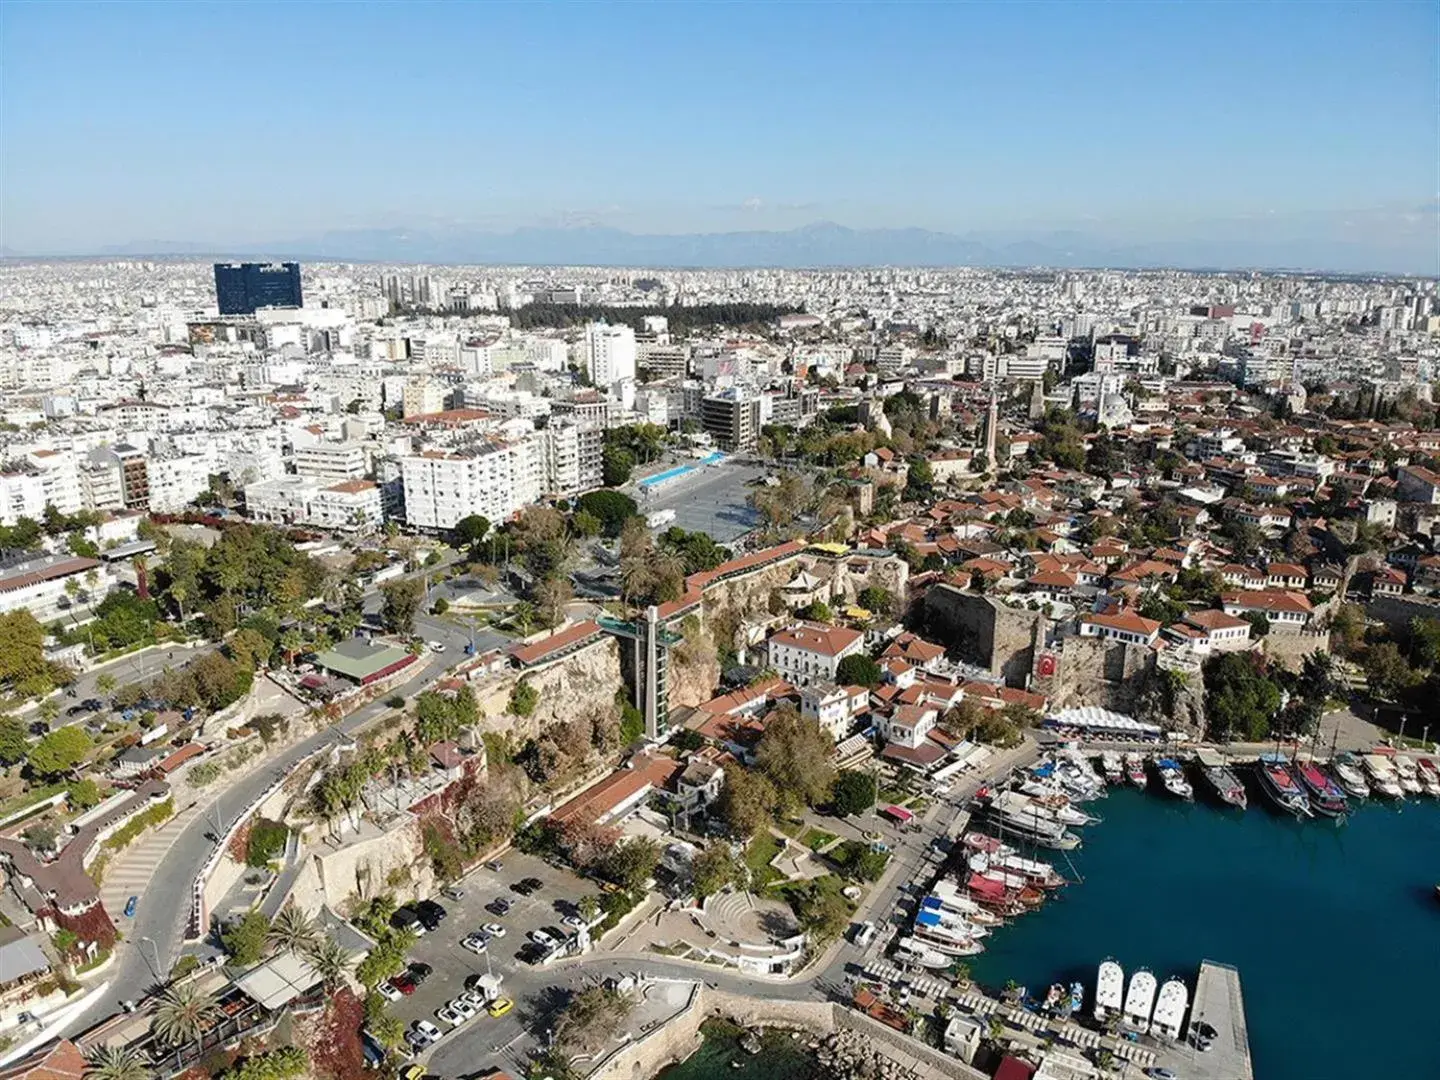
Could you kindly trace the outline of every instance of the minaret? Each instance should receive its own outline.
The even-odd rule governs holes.
[[[985,453],[989,470],[997,471],[996,453],[998,420],[998,406],[993,376],[990,383],[990,397],[985,426]]]

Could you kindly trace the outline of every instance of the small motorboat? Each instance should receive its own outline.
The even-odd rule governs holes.
[[[1101,767],[1107,782],[1111,784],[1119,784],[1124,782],[1125,778],[1124,766],[1120,754],[1114,751],[1105,751],[1100,755]]]
[[[1427,757],[1418,759],[1417,764],[1419,777],[1426,793],[1434,797],[1440,797],[1440,769],[1433,760]]]
[[[1192,785],[1185,779],[1183,769],[1179,762],[1170,758],[1159,758],[1156,762],[1156,767],[1162,783],[1166,791],[1174,797],[1189,801],[1193,800],[1194,794]]]
[[[1124,757],[1124,765],[1126,776],[1130,783],[1137,788],[1143,790],[1148,786],[1148,780],[1143,761],[1139,754],[1127,753]]]
[[[1420,779],[1417,765],[1409,757],[1397,755],[1392,760],[1402,790],[1407,794],[1421,794],[1426,790]]]
[[[1349,752],[1340,752],[1330,763],[1330,771],[1348,796],[1365,800],[1371,796],[1371,789],[1365,778],[1363,768],[1358,760]]]

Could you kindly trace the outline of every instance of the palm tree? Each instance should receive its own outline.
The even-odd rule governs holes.
[[[283,631],[280,638],[280,644],[285,655],[287,664],[293,661],[295,655],[305,647],[305,637],[298,627],[291,626]]]
[[[339,944],[333,936],[326,934],[317,941],[306,953],[306,958],[320,977],[326,989],[332,991],[342,985],[353,963],[352,957],[344,947]]]
[[[587,895],[580,900],[577,905],[580,916],[588,923],[593,922],[601,910],[598,900],[592,895]]]
[[[213,996],[199,990],[193,983],[169,986],[159,998],[153,1014],[152,1031],[157,1040],[170,1047],[178,1047],[198,1040],[203,1033],[221,1015],[218,1004]]]
[[[117,1046],[100,1046],[89,1056],[84,1074],[86,1080],[152,1080],[152,1072],[144,1058],[132,1050]]]
[[[275,951],[308,952],[319,944],[319,933],[313,921],[292,902],[284,908],[274,919],[266,936],[267,942]]]

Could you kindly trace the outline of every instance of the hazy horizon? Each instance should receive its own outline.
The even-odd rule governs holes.
[[[1438,72],[1436,34],[1378,30],[1435,23],[1435,0],[1349,5],[1065,4],[604,4],[374,5],[9,3],[0,33],[0,100],[4,100],[0,249],[26,256],[95,254],[161,244],[251,252],[380,232],[422,234],[437,250],[522,231],[584,237],[598,228],[633,237],[787,236],[821,221],[861,233],[919,229],[983,246],[986,259],[1005,261],[1016,244],[1094,264],[1229,266],[1440,274],[1440,125],[1433,104]],[[776,246],[775,265],[804,264],[806,252]],[[893,241],[878,237],[873,262],[890,262]],[[619,242],[611,265],[639,245]]]

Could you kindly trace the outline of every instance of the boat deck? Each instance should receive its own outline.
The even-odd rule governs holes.
[[[1187,1040],[1200,1021],[1206,1022],[1218,1032],[1209,1051],[1201,1052],[1187,1041],[1168,1047],[1159,1053],[1157,1060],[1188,1080],[1254,1080],[1243,1000],[1238,970],[1232,966],[1206,960],[1201,963],[1186,1031]]]

